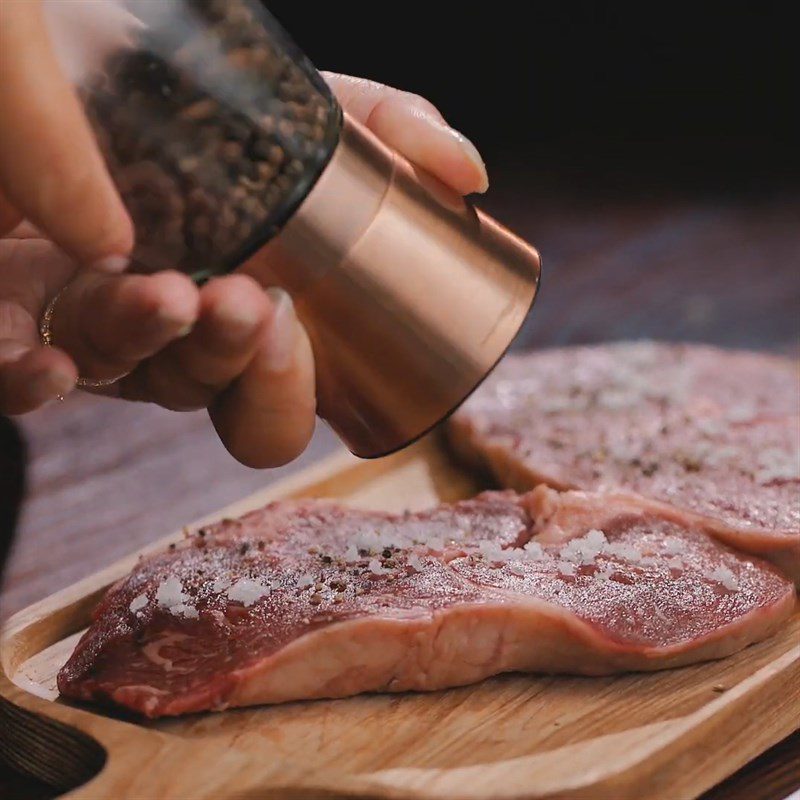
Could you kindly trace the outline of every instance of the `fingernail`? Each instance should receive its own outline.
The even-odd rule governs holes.
[[[483,193],[489,188],[489,180],[485,164],[476,147],[469,139],[457,130],[450,128],[451,133],[458,143],[462,151],[473,164],[479,173],[479,184],[475,191],[479,193]]]
[[[272,371],[279,372],[285,371],[291,367],[293,363],[297,338],[297,319],[292,299],[288,293],[277,287],[270,287],[266,291],[273,305],[274,311],[268,334],[269,338],[269,345],[266,356],[268,368]]]
[[[42,402],[53,399],[58,396],[63,396],[71,392],[74,387],[74,382],[70,377],[60,373],[47,372],[32,377],[30,388],[33,396]]]
[[[124,256],[112,255],[94,261],[90,265],[91,268],[108,273],[121,273],[129,266],[129,258]]]
[[[217,317],[223,334],[233,341],[252,336],[261,321],[261,309],[256,307],[251,303],[235,302],[236,298],[228,298],[226,302],[217,309]]]
[[[75,383],[71,377],[56,372],[52,377],[51,384],[56,395],[62,397],[70,393],[75,387]]]
[[[173,328],[177,325],[181,325],[175,332],[174,337],[179,338],[184,337],[190,333],[194,326],[194,321],[186,322],[186,315],[175,314],[175,309],[169,308],[159,307],[156,312],[151,318],[151,323],[156,330],[160,331],[166,328]]]

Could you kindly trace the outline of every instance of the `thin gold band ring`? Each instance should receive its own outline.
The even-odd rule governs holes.
[[[52,321],[53,315],[58,301],[67,287],[65,286],[52,298],[46,307],[40,319],[39,326],[39,331],[41,342],[45,347],[53,347]],[[118,381],[122,376],[118,376],[113,378],[99,379],[89,379],[79,377],[76,382],[77,387],[87,389],[96,389],[106,387]]]

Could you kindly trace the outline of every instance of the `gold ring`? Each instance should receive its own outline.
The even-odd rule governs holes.
[[[52,298],[46,307],[40,319],[39,326],[39,331],[41,342],[45,347],[53,347],[52,337],[53,339],[51,324],[56,304],[67,287],[65,286]],[[112,378],[100,379],[89,379],[79,377],[76,382],[76,387],[88,389],[96,389],[106,387],[118,381],[123,375]]]

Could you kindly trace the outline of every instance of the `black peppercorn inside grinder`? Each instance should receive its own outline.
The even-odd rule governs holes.
[[[381,456],[413,441],[453,411],[495,365],[517,333],[537,291],[541,263],[534,249],[382,144],[374,135],[342,112],[320,74],[257,0],[44,0],[48,22],[60,60],[79,93],[111,173],[135,225],[134,269],[145,273],[176,267],[199,282],[235,270],[246,271],[266,286],[278,285],[290,292],[315,349],[319,411],[357,456]]]

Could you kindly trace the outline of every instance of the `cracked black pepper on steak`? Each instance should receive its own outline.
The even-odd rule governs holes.
[[[135,43],[106,60],[103,77],[84,87],[84,102],[108,166],[134,222],[136,233],[135,268],[145,272],[175,267],[200,280],[227,271],[277,232],[321,172],[337,140],[341,111],[317,72],[264,8],[245,0],[187,0],[150,6],[145,26],[135,31]]]

